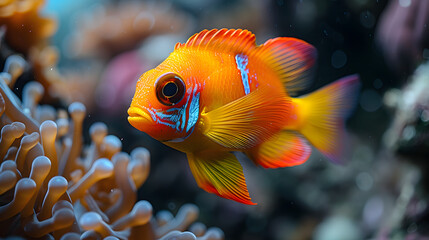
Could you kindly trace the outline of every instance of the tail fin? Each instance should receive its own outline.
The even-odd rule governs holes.
[[[340,157],[344,148],[344,120],[351,112],[354,108],[356,102],[358,90],[360,85],[358,75],[351,75],[341,79],[314,92],[298,99],[300,115],[304,117],[304,123],[299,130],[317,149],[334,162],[341,163]]]

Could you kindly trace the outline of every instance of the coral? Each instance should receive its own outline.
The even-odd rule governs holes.
[[[93,93],[99,77],[101,70],[100,64],[94,63],[88,64],[87,70],[63,69],[61,73],[57,66],[59,52],[56,47],[48,45],[32,48],[29,52],[29,61],[33,71],[35,79],[47,90],[44,96],[45,102],[52,102],[56,99],[59,99],[67,104],[77,101],[84,103],[86,107],[92,108],[93,100],[89,98]]]
[[[74,102],[68,107],[68,111],[38,104],[44,93],[44,87],[39,82],[30,82],[25,85],[21,102],[10,88],[28,63],[16,54],[7,58],[5,72],[0,73],[0,118],[1,122],[0,157],[0,237],[7,237],[71,239],[223,239],[222,230],[215,228],[208,229],[200,223],[195,223],[189,229],[193,232],[183,232],[198,218],[199,210],[195,205],[189,204],[182,206],[175,217],[169,212],[162,211],[152,218],[152,205],[146,200],[137,201],[137,190],[145,181],[149,173],[149,152],[140,146],[129,153],[121,152],[122,142],[115,136],[109,135],[107,126],[100,122],[92,124],[88,131],[92,142],[88,147],[83,144],[83,122],[86,115],[86,108],[82,103]]]
[[[102,4],[96,5],[89,10],[77,16],[76,30],[72,31],[69,38],[66,50],[69,56],[81,58],[73,60],[81,61],[85,57],[109,57],[137,47],[143,40],[155,34],[173,33],[177,34],[185,32],[192,26],[190,17],[176,10],[167,4],[131,2],[126,1],[115,4]],[[102,81],[106,78],[102,74],[105,59],[97,59],[93,61],[86,60],[85,66],[78,69],[59,69],[57,65],[59,52],[57,48],[44,43],[41,39],[39,44],[29,44],[26,49],[35,78],[47,90],[43,100],[52,102],[57,98],[69,105],[75,101],[80,101],[90,110],[94,109],[95,100],[91,97],[100,84],[103,91],[108,84]],[[124,90],[118,91],[120,96],[123,91],[127,93],[132,91]],[[130,93],[123,95],[130,99]],[[118,112],[117,107],[113,113]],[[119,80],[115,82],[123,84]],[[112,99],[115,103],[117,99]]]
[[[47,94],[43,95],[45,99],[50,99],[59,97],[54,94],[56,89],[63,87],[71,90],[64,92],[69,94],[63,97],[67,103],[70,98],[76,102],[81,99],[77,96],[75,85],[80,84],[81,89],[94,89],[91,84],[95,85],[96,81],[92,80],[94,74],[69,74],[65,76],[61,75],[56,67],[58,59],[58,49],[49,45],[49,38],[56,32],[57,26],[55,19],[44,17],[39,13],[45,1],[41,0],[7,0],[0,2],[0,26],[4,26],[5,30],[1,37],[11,49],[13,51],[17,51],[28,55],[29,62],[35,79],[42,84],[44,88],[48,90]],[[16,79],[21,73],[12,72],[12,81],[8,86],[13,86]],[[84,79],[79,81],[66,81],[69,79]],[[11,64],[6,63],[5,70]],[[82,88],[82,84],[87,86]],[[86,101],[85,104],[90,104]]]
[[[125,1],[115,4],[95,6],[92,10],[82,14],[79,17],[77,26],[78,30],[72,35],[72,39],[70,43],[70,54],[76,57],[80,57],[97,56],[108,57],[124,51],[134,48],[145,38],[154,34],[186,32],[193,25],[189,16],[172,9],[170,5],[159,3],[146,3],[134,1]]]
[[[54,98],[59,98],[68,103],[76,101],[88,100],[81,95],[88,95],[90,91],[95,88],[97,73],[98,66],[92,66],[92,73],[85,72],[69,71],[64,75],[59,72],[57,68],[58,56],[58,51],[56,47],[49,45],[49,39],[57,31],[57,23],[55,19],[43,16],[39,13],[44,4],[45,0],[7,0],[0,2],[0,26],[5,26],[4,32],[1,37],[11,49],[28,55],[29,62],[34,73],[34,78],[43,85],[47,91],[44,97],[50,101]],[[58,89],[68,89],[68,91],[63,91],[63,95],[60,97],[56,95]],[[12,82],[9,86],[13,86],[16,77],[12,76]],[[12,73],[17,77],[21,73]],[[86,106],[92,103],[85,101]],[[86,88],[87,92],[81,90]]]
[[[385,134],[383,139],[386,146],[391,149],[410,156],[415,156],[426,159],[428,153],[429,127],[429,95],[427,94],[429,90],[429,61],[420,65],[410,77],[410,81],[402,90],[394,89],[389,90],[384,96],[384,100],[385,104],[395,110],[395,116],[392,124]]]
[[[38,14],[44,2],[43,0],[7,0],[5,1],[1,1],[0,6],[0,26],[6,26],[6,33],[5,38],[7,43],[15,50],[26,53],[33,47],[44,43],[46,39],[52,36],[55,32],[57,27],[56,23],[53,19],[44,17]]]

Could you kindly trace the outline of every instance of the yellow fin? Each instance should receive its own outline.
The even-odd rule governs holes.
[[[352,75],[343,78],[301,98],[293,99],[294,102],[298,103],[298,114],[303,124],[297,130],[301,132],[309,141],[313,145],[333,162],[341,162],[341,156],[344,149],[344,120],[355,106],[358,91],[360,84],[358,75]]]
[[[194,176],[199,187],[210,193],[213,193],[224,198],[233,200],[244,204],[255,205],[251,200],[248,192],[242,167],[240,163],[232,153],[224,152],[209,154],[202,155],[200,154],[189,154],[187,155],[190,168]]]
[[[311,148],[308,144],[306,140],[299,136],[298,136],[296,132],[288,131],[284,130],[273,136],[269,140],[264,142],[256,147],[247,152],[249,157],[257,164],[265,168],[272,168],[287,167],[299,165],[305,162],[309,157],[311,153]]]
[[[199,124],[203,134],[212,140],[225,147],[232,149],[247,149],[255,146],[268,139],[274,134],[282,128],[286,120],[290,99],[282,96],[278,90],[274,90],[269,87],[260,87],[251,93],[225,105],[207,113],[202,112]]]

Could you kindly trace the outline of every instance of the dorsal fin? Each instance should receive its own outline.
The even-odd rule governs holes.
[[[255,35],[248,30],[236,29],[214,29],[212,30],[204,30],[191,36],[186,43],[177,43],[174,49],[187,48],[191,48],[199,50],[214,50],[218,52],[228,52],[234,54],[242,53],[258,58],[270,66],[277,74],[280,80],[289,94],[293,97],[298,92],[307,88],[310,84],[313,77],[314,67],[317,56],[317,50],[311,45],[304,41],[294,38],[284,37],[280,37],[268,40],[264,44],[257,46],[255,42]]]
[[[201,50],[214,49],[217,51],[224,51],[238,53],[247,53],[256,47],[255,40],[255,35],[248,30],[236,29],[214,29],[212,30],[204,30],[190,37],[187,42],[183,44],[179,43],[176,44],[175,49],[183,48],[185,47],[190,48],[194,47]]]
[[[267,41],[262,45],[258,47],[255,56],[259,58],[269,65],[278,75],[283,84],[290,95],[293,96],[298,92],[307,88],[313,78],[314,68],[317,56],[317,51],[311,44],[299,39],[287,37],[278,37]]]

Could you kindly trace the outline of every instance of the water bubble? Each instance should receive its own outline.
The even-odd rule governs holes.
[[[429,120],[429,110],[424,110],[421,114],[421,115],[420,117],[423,122],[428,122]]]
[[[411,0],[399,0],[399,3],[401,7],[409,7],[411,4]]]
[[[420,200],[417,205],[417,209],[416,210],[417,214],[419,214],[425,211],[427,207],[427,202],[424,200]]]
[[[341,44],[344,42],[344,37],[341,33],[335,32],[334,32],[332,36],[333,40],[335,40],[336,43]]]
[[[317,15],[317,8],[315,4],[311,1],[304,1],[306,2],[301,1],[299,2],[301,3],[297,4],[295,14],[296,12],[296,17],[300,23],[307,24],[308,24],[312,23],[315,19]]]
[[[352,240],[363,239],[361,231],[357,223],[349,217],[342,215],[336,215],[330,216],[326,218],[318,225],[313,234],[313,239],[318,240],[323,240],[327,239],[331,240],[336,239],[345,239]]]
[[[325,36],[328,36],[328,33],[326,29],[324,29],[323,32]]]
[[[267,224],[267,220],[263,218],[257,217],[250,217],[246,219],[246,224],[249,230],[250,231],[255,233],[263,231]]]
[[[410,234],[416,232],[418,228],[417,224],[414,222],[413,223],[412,222],[408,228],[407,227],[407,232]]]
[[[365,11],[360,14],[360,21],[362,25],[366,28],[370,28],[374,27],[376,21],[374,15],[369,11]]]
[[[368,89],[363,91],[360,97],[360,105],[365,111],[369,112],[373,112],[377,110],[381,107],[382,103],[380,94],[374,90],[370,89]]]
[[[168,208],[171,210],[175,210],[177,206],[176,205],[174,202],[169,202],[168,204]]]
[[[416,130],[415,130],[414,126],[409,125],[407,126],[403,129],[402,136],[402,138],[407,141],[412,139],[416,134]]]
[[[337,50],[332,54],[331,59],[331,63],[334,68],[338,68],[337,69],[342,67],[345,66],[345,65],[347,61],[347,55],[341,50]]]
[[[366,172],[362,172],[357,175],[355,181],[358,188],[363,191],[367,191],[371,189],[373,185],[373,180],[372,176],[368,173]]]
[[[383,84],[383,81],[382,83],[381,79],[378,78],[374,80],[373,85],[375,89],[379,89],[382,88]]]
[[[425,59],[429,59],[429,49],[425,48],[423,51],[423,58]]]
[[[363,217],[364,221],[368,226],[372,227],[376,226],[379,222],[383,214],[384,210],[384,205],[383,201],[380,197],[376,196],[377,197],[373,197],[367,201],[364,207],[363,212]]]
[[[362,7],[368,4],[369,0],[353,0],[349,2],[353,2],[353,5],[357,6],[355,7],[357,8]]]

